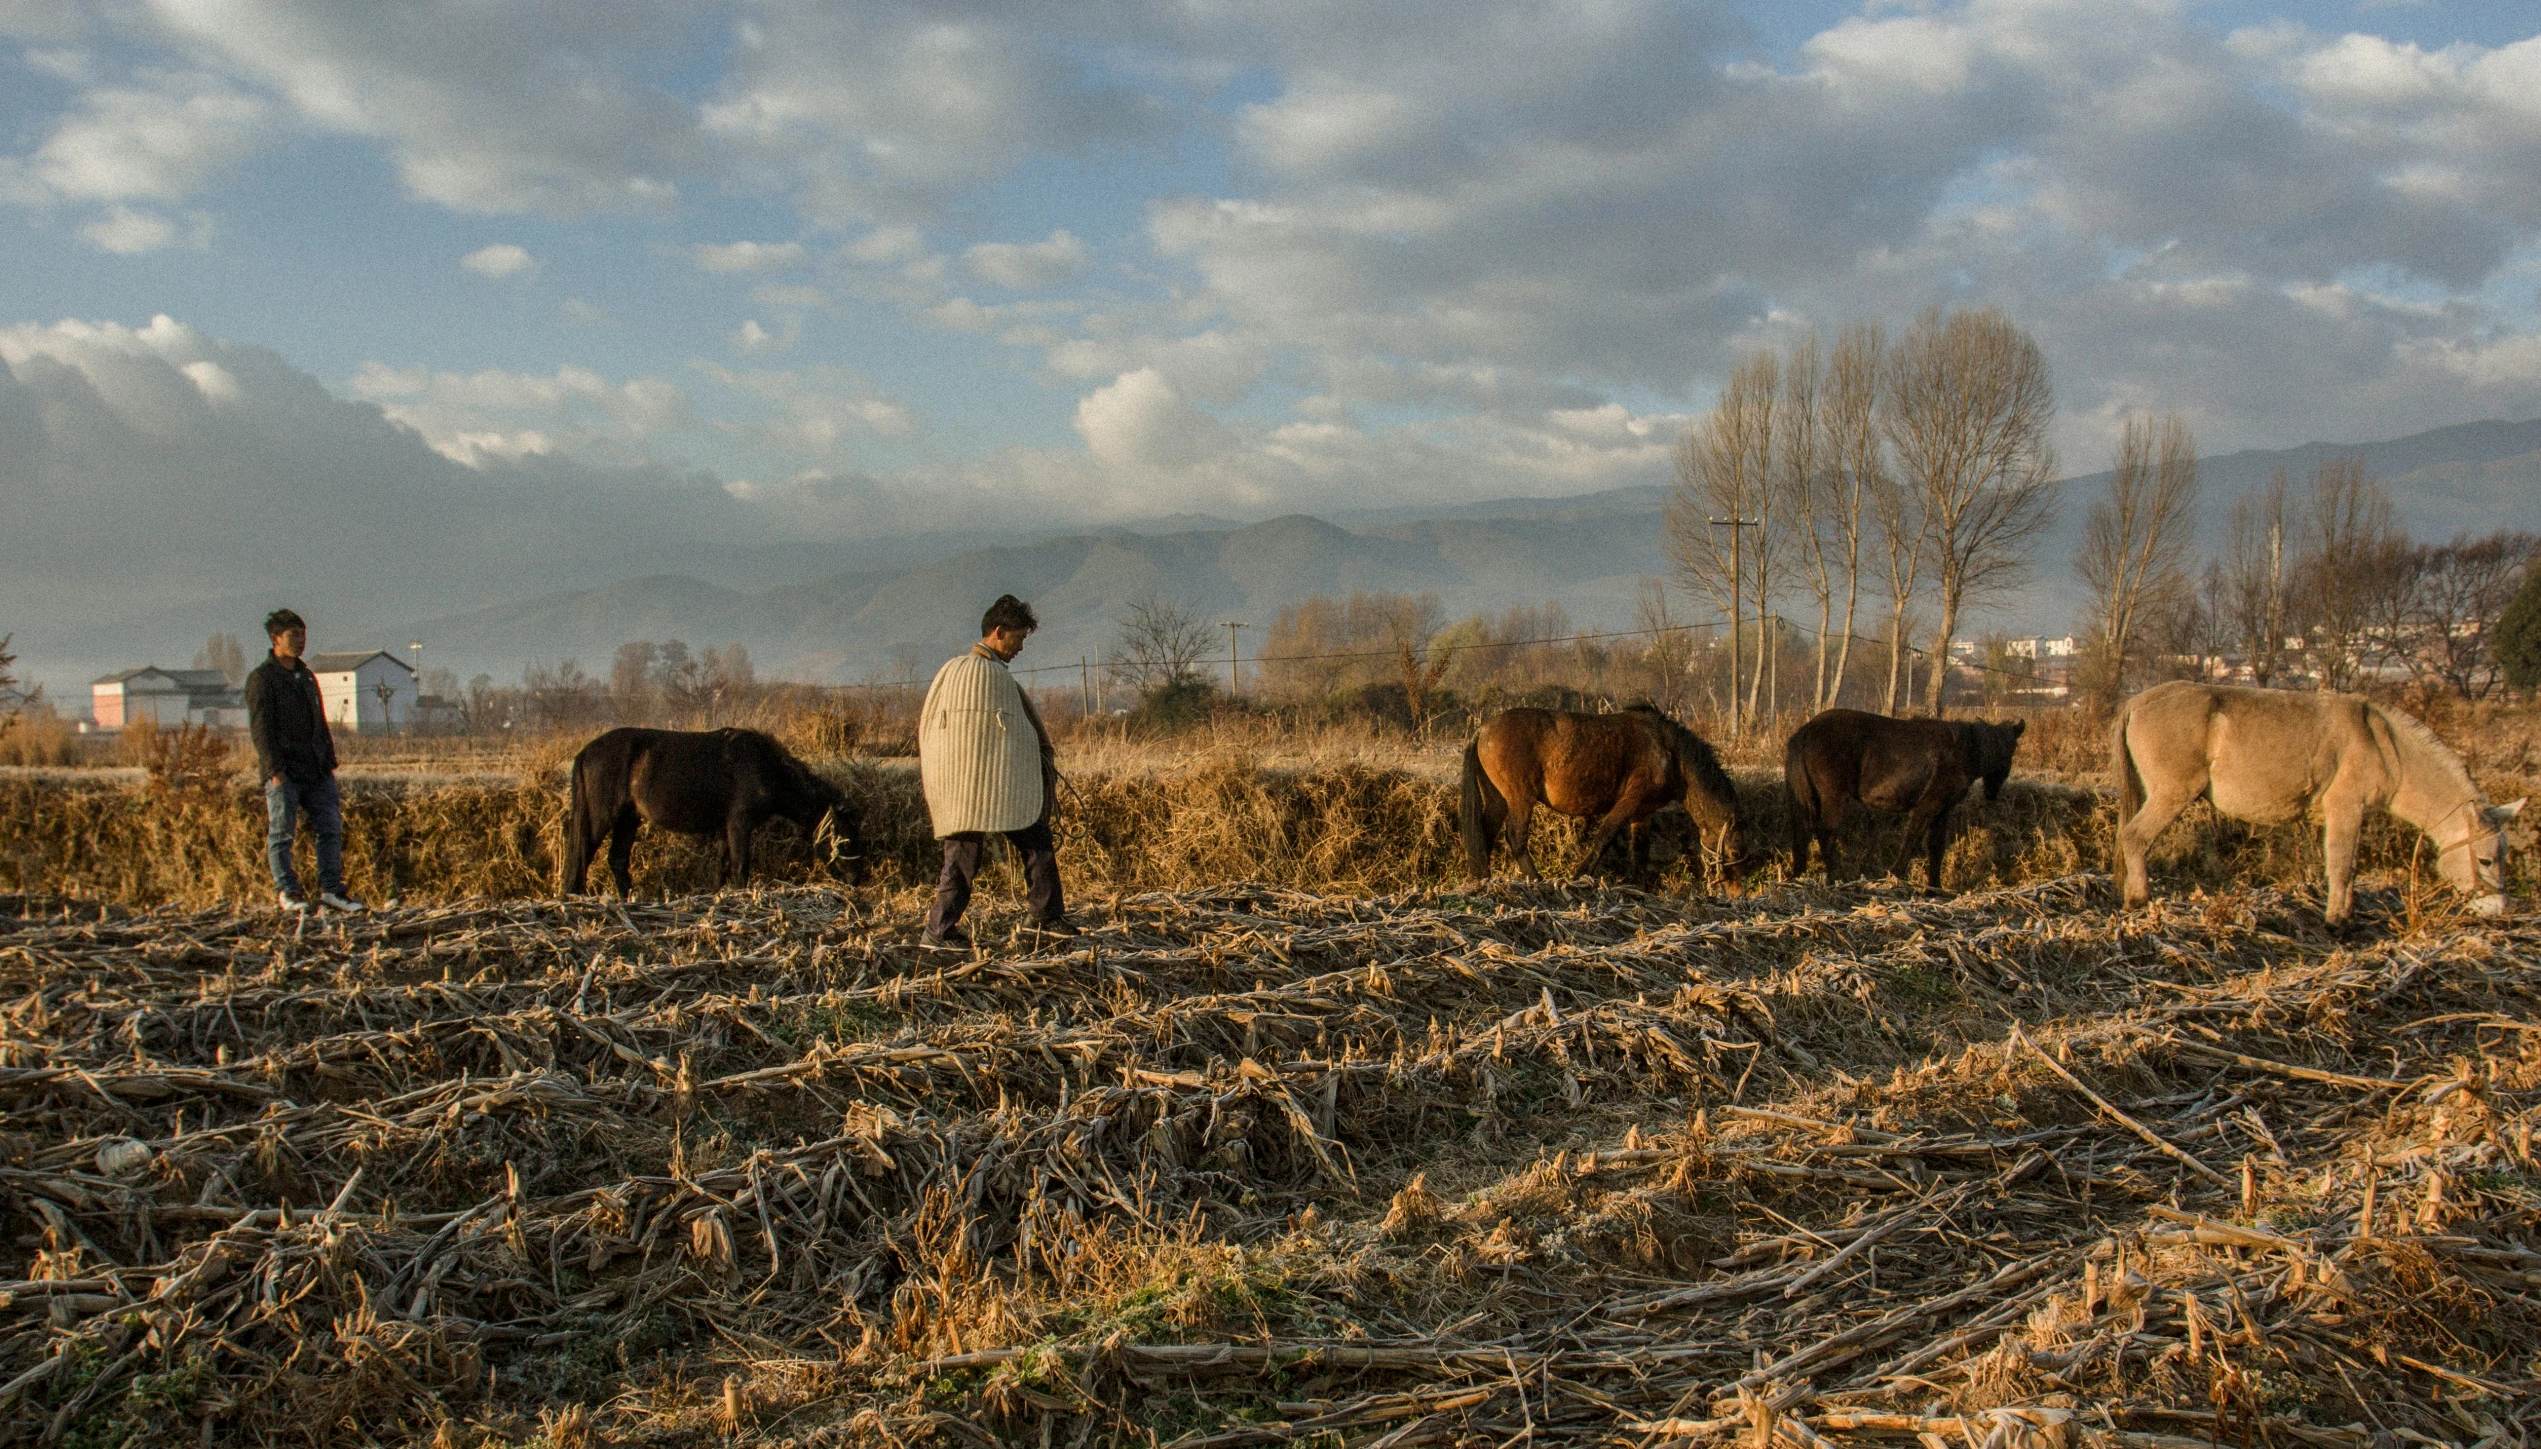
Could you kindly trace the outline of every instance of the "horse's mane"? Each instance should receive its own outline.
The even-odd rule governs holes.
[[[1737,808],[1738,797],[1735,784],[1720,762],[1717,751],[1709,742],[1656,706],[1647,702],[1635,702],[1626,712],[1647,714],[1663,725],[1682,760],[1708,795],[1731,802],[1733,810]]]
[[[2397,736],[2416,745],[2419,753],[2427,759],[2454,784],[2484,805],[2488,799],[2471,777],[2459,755],[2424,723],[2408,713],[2369,700],[2365,703],[2375,716],[2388,724]]]

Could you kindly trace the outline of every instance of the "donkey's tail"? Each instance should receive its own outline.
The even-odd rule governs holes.
[[[565,824],[565,856],[559,894],[576,894],[583,889],[587,876],[596,834],[589,821],[584,759],[578,754],[569,771],[569,791],[568,814]]]
[[[2122,829],[2145,804],[2146,794],[2142,779],[2133,759],[2127,737],[2128,726],[2134,701],[2129,700],[2118,708],[2110,730],[2110,765],[2112,782],[2116,789],[2118,806],[2118,825]]]
[[[1488,877],[1491,830],[1488,817],[1498,814],[1492,807],[1501,803],[1497,788],[1490,780],[1479,758],[1478,740],[1469,741],[1464,752],[1461,782],[1459,820],[1469,879],[1480,880]]]

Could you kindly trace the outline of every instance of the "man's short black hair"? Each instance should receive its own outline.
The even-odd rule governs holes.
[[[984,613],[981,625],[981,633],[983,637],[1001,628],[1019,629],[1027,634],[1038,629],[1038,621],[1032,607],[1010,594],[1000,596]]]
[[[277,608],[265,618],[264,626],[268,639],[277,638],[293,628],[306,629],[305,621],[292,608]]]

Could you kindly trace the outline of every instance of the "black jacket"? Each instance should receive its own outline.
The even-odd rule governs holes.
[[[335,772],[337,761],[317,681],[305,665],[295,660],[288,664],[271,655],[248,675],[243,691],[249,718],[249,732],[257,754],[260,783],[282,775],[303,786],[317,783]]]

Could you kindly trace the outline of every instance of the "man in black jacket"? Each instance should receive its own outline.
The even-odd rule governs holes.
[[[302,659],[308,635],[304,620],[286,607],[273,612],[264,623],[273,647],[268,659],[249,674],[243,690],[268,813],[268,859],[283,910],[306,911],[312,904],[302,891],[292,859],[297,817],[305,811],[314,832],[321,888],[317,902],[337,911],[358,912],[365,909],[347,895],[343,876],[341,799],[334,773],[337,763],[319,686]]]

